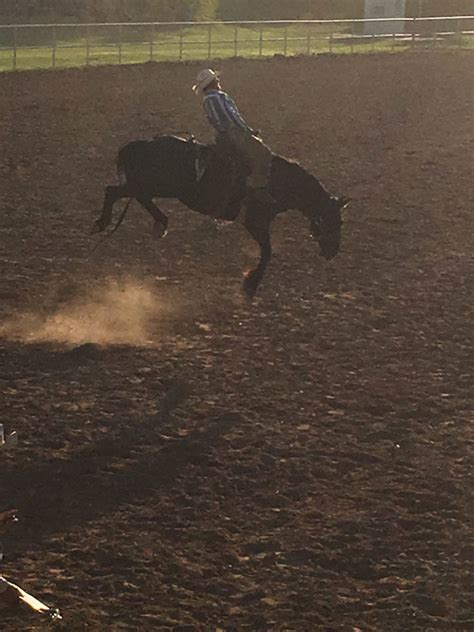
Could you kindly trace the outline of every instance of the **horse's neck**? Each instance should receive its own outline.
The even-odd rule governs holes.
[[[272,168],[272,175],[273,187],[277,196],[285,200],[287,208],[291,208],[298,209],[304,212],[305,209],[310,207],[325,206],[330,195],[316,177],[308,172],[297,163],[286,159],[276,154],[273,159]]]

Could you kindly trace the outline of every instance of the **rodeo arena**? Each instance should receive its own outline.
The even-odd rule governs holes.
[[[472,213],[474,206],[474,0],[1,0],[0,13],[0,630],[219,632],[457,632],[474,630],[472,587],[472,307]]]

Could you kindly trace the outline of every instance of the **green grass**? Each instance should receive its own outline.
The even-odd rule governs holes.
[[[409,39],[394,41],[391,37],[381,38],[355,38],[351,41],[349,32],[341,32],[331,38],[328,25],[313,25],[265,26],[261,29],[252,27],[236,27],[223,24],[212,27],[210,48],[208,27],[196,25],[178,30],[171,28],[151,31],[150,26],[113,28],[91,27],[87,36],[76,27],[67,27],[57,30],[57,46],[53,49],[52,42],[53,32],[47,30],[19,32],[16,56],[7,37],[12,38],[12,33],[0,32],[0,71],[76,67],[87,65],[144,63],[148,61],[166,61],[219,59],[237,56],[248,57],[328,53],[341,54],[371,52],[385,52],[409,50],[414,46]],[[415,48],[443,49],[450,48],[474,48],[474,37],[454,37],[441,40],[416,43]]]

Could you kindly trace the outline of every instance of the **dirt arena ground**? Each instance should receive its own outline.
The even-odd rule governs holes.
[[[469,365],[471,305],[469,246],[473,201],[472,53],[416,54],[222,62],[225,83],[246,116],[277,152],[300,161],[335,193],[355,198],[346,216],[340,255],[330,263],[319,258],[305,221],[295,212],[279,218],[273,232],[275,255],[253,306],[240,298],[241,273],[255,261],[256,247],[240,225],[223,227],[167,201],[172,231],[162,242],[153,241],[149,217],[135,204],[122,228],[95,253],[89,231],[101,205],[104,185],[115,182],[115,150],[130,139],[186,130],[209,139],[208,125],[190,88],[199,65],[156,65],[0,75],[0,264],[0,353],[1,423],[20,434],[18,449],[0,452],[0,510],[18,507],[22,522],[4,541],[3,574],[62,610],[65,630],[368,632],[453,631],[474,629],[468,566],[471,559],[468,458],[471,446]],[[46,629],[44,624],[3,613],[2,630]]]

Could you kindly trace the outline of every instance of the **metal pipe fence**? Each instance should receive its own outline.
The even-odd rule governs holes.
[[[205,22],[162,22],[57,24],[22,24],[0,25],[0,70],[17,70],[29,68],[52,68],[98,64],[122,64],[158,61],[208,60],[230,57],[262,57],[266,56],[329,53],[348,53],[403,50],[407,48],[444,46],[474,48],[474,16],[445,16],[428,18],[395,18],[273,21]]]

